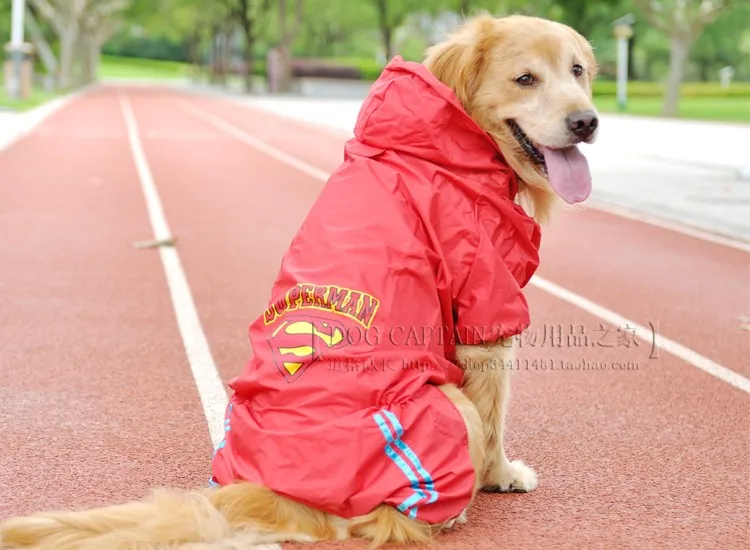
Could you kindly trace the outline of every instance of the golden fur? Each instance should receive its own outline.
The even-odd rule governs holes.
[[[347,520],[329,515],[277,495],[258,485],[239,483],[231,486],[194,491],[156,490],[149,500],[83,511],[41,513],[0,522],[0,547],[43,550],[212,549],[241,549],[253,544],[292,541],[305,542],[362,538],[377,546],[387,542],[416,543],[429,541],[437,532],[454,524],[429,526],[384,505],[365,516]],[[541,222],[549,216],[554,194],[543,175],[534,168],[503,121],[513,117],[535,143],[558,147],[564,139],[564,119],[566,112],[591,109],[591,81],[597,72],[592,49],[583,37],[566,26],[546,20],[516,16],[497,19],[483,14],[469,21],[445,42],[428,50],[425,65],[444,83],[451,87],[471,117],[497,141],[505,157],[521,180],[520,193],[534,216]],[[520,461],[509,461],[503,447],[504,424],[509,388],[509,363],[515,355],[511,340],[488,345],[458,347],[458,359],[466,374],[462,389],[452,386],[440,387],[462,414],[468,430],[470,453],[477,475],[475,493],[482,488],[489,491],[532,491],[537,485],[536,473]],[[527,70],[539,76],[543,84],[533,89],[520,89],[513,80]],[[586,67],[583,79],[569,74],[573,61]]]

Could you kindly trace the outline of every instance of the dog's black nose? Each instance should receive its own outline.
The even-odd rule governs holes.
[[[566,123],[569,130],[578,137],[582,139],[588,138],[596,129],[598,125],[598,119],[596,115],[593,111],[581,111],[570,114],[566,119]]]

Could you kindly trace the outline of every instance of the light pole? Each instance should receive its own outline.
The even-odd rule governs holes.
[[[6,48],[10,54],[10,59],[12,63],[12,69],[8,84],[8,92],[12,99],[19,99],[21,95],[22,69],[24,53],[24,26],[25,0],[13,0],[12,5],[11,34],[10,44]]]
[[[632,14],[628,14],[613,22],[614,31],[614,35],[617,40],[617,100],[619,111],[625,111],[627,103],[628,58],[628,41],[633,35],[633,30],[632,26],[635,22],[635,18]]]

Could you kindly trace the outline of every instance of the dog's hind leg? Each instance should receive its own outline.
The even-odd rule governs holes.
[[[467,430],[469,453],[475,474],[475,482],[472,494],[472,500],[483,485],[483,470],[487,455],[483,430],[482,418],[476,406],[457,386],[450,384],[439,386],[439,389],[451,400],[463,419]],[[467,523],[467,509],[464,509],[460,515],[440,528],[452,528],[455,523]]]
[[[457,517],[445,523],[436,525],[428,525],[413,519],[391,507],[383,505],[378,507],[368,515],[347,521],[349,538],[362,538],[372,541],[375,547],[385,543],[428,543],[436,533],[452,527],[456,523],[466,523],[466,509]],[[475,473],[475,483],[472,489],[472,500],[482,485],[482,470],[485,459],[484,437],[481,417],[475,406],[459,388],[452,384],[437,386],[451,401],[460,414],[466,427],[470,459]]]
[[[456,386],[452,384],[446,384],[438,387],[453,403],[461,415],[467,428],[469,451],[470,456],[476,475],[476,482],[474,488],[473,497],[482,486],[482,471],[487,458],[482,418],[481,414],[476,406],[469,397]],[[462,522],[464,518],[458,518],[457,521]]]
[[[510,371],[514,364],[515,352],[512,340],[508,339],[494,344],[476,345],[458,345],[457,350],[457,359],[464,371],[464,384],[462,390],[474,404],[481,415],[487,454],[483,470],[483,490],[490,492],[529,492],[537,487],[537,474],[520,460],[510,461],[505,453],[504,444],[505,417],[509,395]]]

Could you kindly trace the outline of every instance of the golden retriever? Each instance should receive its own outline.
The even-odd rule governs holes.
[[[569,202],[584,200],[589,193],[590,177],[576,147],[579,142],[593,143],[598,132],[597,115],[591,100],[591,85],[597,69],[591,46],[581,35],[565,25],[542,19],[520,16],[497,18],[484,14],[472,18],[444,42],[429,49],[423,65],[453,91],[469,115],[495,140],[507,161],[518,176],[521,201],[539,222],[548,218],[557,195]],[[362,538],[375,544],[426,542],[441,530],[466,520],[465,514],[443,525],[428,525],[383,504],[361,518],[343,519],[291,500],[255,484],[241,483],[191,492],[160,490],[149,500],[85,511],[44,513],[5,520],[0,525],[1,548],[30,548],[50,550],[144,548],[246,548],[249,544],[291,541],[305,542]],[[508,368],[465,369],[463,387],[440,387],[460,412],[467,427],[469,451],[476,478],[474,490],[531,492],[537,485],[536,473],[521,461],[510,461],[503,447],[505,415],[509,391]],[[490,345],[458,345],[457,356],[460,366],[505,363],[514,359],[513,342],[505,341]]]

